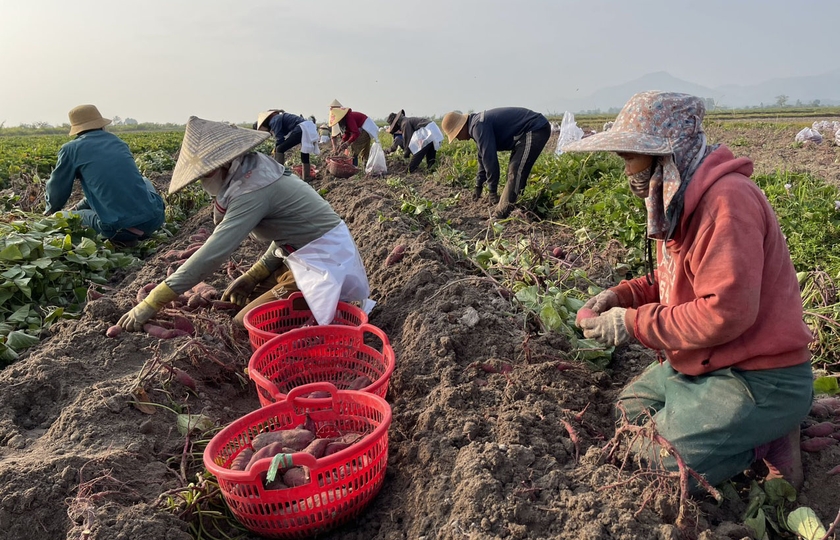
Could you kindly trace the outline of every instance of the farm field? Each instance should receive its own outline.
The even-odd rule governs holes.
[[[757,496],[750,485],[763,471],[747,471],[722,488],[723,503],[700,497],[681,506],[678,481],[639,475],[607,451],[616,443],[612,404],[621,388],[655,358],[653,353],[636,344],[610,351],[595,350],[570,324],[581,299],[640,269],[644,208],[627,190],[617,158],[553,156],[554,139],[536,165],[519,211],[501,224],[488,221],[492,207],[470,198],[475,156],[470,144],[441,149],[437,171],[407,174],[404,160],[390,155],[388,177],[339,179],[325,175],[312,183],[346,221],[363,256],[375,301],[369,321],[387,332],[398,359],[387,397],[393,408],[388,467],[382,490],[359,519],[319,537],[330,539],[677,539],[723,540],[750,537],[743,516]],[[106,279],[86,285],[99,294],[67,304],[80,310],[76,318],[57,317],[0,374],[0,533],[19,540],[68,539],[100,540],[257,538],[230,522],[213,479],[205,473],[200,454],[215,431],[260,406],[253,384],[244,373],[250,352],[245,331],[232,328],[227,313],[205,310],[186,313],[198,330],[196,336],[162,341],[143,333],[104,334],[135,302],[138,288],[167,276],[167,250],[185,248],[199,229],[213,229],[211,209],[189,195],[171,201],[173,224],[151,246],[133,253],[143,264],[116,264]],[[710,140],[756,160],[756,179],[778,211],[807,295],[810,320],[822,340],[815,346],[815,367],[829,379],[838,372],[838,299],[832,282],[840,278],[840,219],[834,206],[840,184],[840,149],[831,143],[795,145],[793,136],[816,118],[803,117],[769,121],[749,119],[712,120],[706,129]],[[840,463],[840,445],[803,455],[807,483],[785,508],[810,507],[827,528],[840,510],[840,476],[827,473]],[[6,170],[9,192],[23,194],[36,174],[46,179],[56,140],[38,139],[34,147],[46,149],[23,156],[21,139],[0,139],[0,175]],[[179,134],[132,134],[135,155],[147,160],[147,175],[165,192]],[[266,247],[250,239],[206,282],[222,291],[235,273],[248,268]],[[178,414],[203,415],[214,427],[182,434]],[[403,259],[389,266],[385,261],[393,247],[406,246]],[[188,374],[195,387],[177,380],[167,365]],[[602,119],[581,117],[578,125],[599,129]],[[138,399],[157,405],[137,408]],[[794,538],[770,531],[769,538]]]

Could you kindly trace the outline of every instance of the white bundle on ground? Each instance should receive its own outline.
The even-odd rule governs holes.
[[[835,144],[838,146],[840,146],[840,129],[838,129],[835,134]]]
[[[823,138],[819,131],[815,129],[806,127],[801,130],[795,137],[795,142],[812,142],[816,144],[820,144],[822,142]]]
[[[840,121],[819,120],[812,123],[812,128],[822,133],[834,133],[840,129]]]
[[[555,152],[558,156],[563,153],[562,147],[569,143],[583,139],[584,134],[583,130],[578,127],[574,119],[574,115],[567,110],[564,114],[559,134],[557,147]]]

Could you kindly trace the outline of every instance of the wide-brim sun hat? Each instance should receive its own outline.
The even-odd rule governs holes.
[[[340,108],[332,108],[330,111],[329,120],[328,122],[330,127],[331,127],[337,124],[346,116],[349,111],[349,108],[338,107]]]
[[[680,135],[680,126],[673,122],[675,106],[678,112],[684,102],[690,105],[697,99],[687,95],[654,91],[637,93],[628,101],[619,113],[609,130],[567,144],[562,147],[563,152],[594,152],[599,151],[640,154],[658,156],[671,155],[674,151],[672,138]]]
[[[227,123],[208,121],[191,115],[187,123],[184,137],[168,190],[169,194],[173,194],[202,177],[248,152],[270,137],[270,133],[241,128]]]
[[[450,143],[456,138],[468,121],[469,116],[456,111],[453,111],[446,114],[443,118],[441,124],[441,128],[447,136]]]
[[[403,108],[399,112],[395,113],[391,113],[389,116],[389,126],[387,130],[388,133],[393,133],[395,129],[403,119],[405,116],[405,112]]]
[[[69,135],[72,136],[84,131],[95,129],[100,129],[111,123],[110,119],[103,118],[96,106],[89,104],[74,107],[68,114],[70,121],[71,127]]]
[[[274,109],[268,110],[259,113],[256,124],[256,130],[262,128],[265,123],[273,116],[279,112],[279,110]]]

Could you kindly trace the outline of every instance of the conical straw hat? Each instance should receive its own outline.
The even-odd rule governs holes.
[[[333,126],[339,123],[346,115],[350,109],[348,108],[330,108],[329,122],[329,126]]]
[[[330,108],[334,108],[339,107],[337,108],[343,107],[341,103],[336,99],[335,99],[331,102],[330,107]]]
[[[188,120],[182,145],[169,187],[169,194],[173,194],[191,183],[251,150],[270,137],[270,133],[246,129],[242,129],[230,124],[205,120],[192,116]]]
[[[260,129],[269,119],[271,117],[275,114],[281,112],[276,109],[267,110],[259,113],[256,124],[257,129]]]

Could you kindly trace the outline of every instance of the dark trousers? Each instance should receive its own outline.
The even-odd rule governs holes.
[[[544,127],[520,135],[515,138],[514,148],[511,152],[505,188],[499,202],[498,209],[503,210],[514,204],[525,187],[532,168],[550,137],[551,131],[550,125],[546,123]]]
[[[298,125],[291,131],[283,141],[275,145],[275,153],[284,153],[288,150],[296,146],[301,144],[302,136],[302,128]],[[302,153],[300,155],[302,163],[306,164],[310,163],[309,154]]]
[[[408,168],[408,172],[411,173],[415,172],[424,158],[426,159],[427,169],[431,169],[435,165],[436,159],[436,152],[434,143],[429,143],[418,152],[411,157]]]

